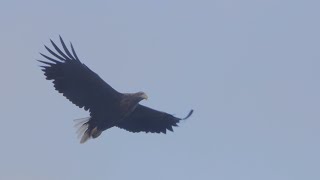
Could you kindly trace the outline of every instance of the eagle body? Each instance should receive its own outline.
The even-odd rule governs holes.
[[[189,117],[193,113],[192,109],[185,118],[177,118],[170,114],[152,109],[143,105],[139,104],[140,101],[148,98],[144,92],[130,93],[121,93],[115,90],[94,72],[80,61],[71,43],[70,42],[71,52],[67,47],[60,36],[60,41],[64,52],[51,40],[51,43],[56,52],[45,46],[47,50],[54,58],[48,56],[40,53],[48,61],[38,60],[38,61],[44,64],[41,67],[47,80],[52,80],[56,90],[77,106],[90,112],[90,117],[81,119],[75,124],[78,128],[77,133],[81,138],[80,143],[84,143],[91,138],[97,138],[104,131],[115,126],[131,132],[137,132],[166,133],[167,130],[173,131],[173,126],[177,126],[177,123]]]

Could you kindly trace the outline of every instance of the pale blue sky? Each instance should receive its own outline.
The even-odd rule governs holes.
[[[1,32],[0,36],[1,84],[0,179],[13,180],[73,180],[101,179],[124,180],[130,179],[145,180],[198,180],[304,180],[320,180],[320,110],[320,70],[320,1],[276,0],[243,0],[189,1],[185,0],[85,1],[50,1],[36,0],[22,1],[12,0],[0,2]],[[58,42],[59,33],[67,41],[72,41],[80,59],[112,86],[122,92],[146,91],[150,99],[142,104],[183,117],[192,107],[196,113],[168,135],[146,134],[135,134],[116,128],[106,131],[97,139],[81,145],[76,135],[72,120],[88,116],[88,112],[76,107],[54,90],[51,82],[46,81],[35,59],[41,58],[38,52],[46,52],[42,44],[49,44],[49,37]]]

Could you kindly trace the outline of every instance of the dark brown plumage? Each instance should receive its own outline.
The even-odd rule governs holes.
[[[120,93],[114,89],[103,80],[99,76],[80,61],[71,43],[70,42],[71,50],[70,52],[60,36],[60,39],[64,53],[51,39],[51,42],[56,52],[53,51],[46,46],[45,47],[47,50],[54,58],[45,55],[41,53],[40,54],[49,61],[37,60],[43,64],[42,67],[47,80],[53,80],[54,87],[59,92],[63,94],[66,98],[79,107],[90,111],[90,117],[82,119],[77,123],[79,136],[82,136],[80,142],[83,143],[90,138],[96,138],[105,130],[114,126],[124,129],[131,132],[141,132],[162,133],[166,133],[167,130],[173,131],[172,127],[177,125],[179,121],[190,117],[193,112],[192,109],[185,118],[178,118],[167,113],[155,110],[139,104],[140,101],[148,98],[146,94],[142,92],[134,93]]]

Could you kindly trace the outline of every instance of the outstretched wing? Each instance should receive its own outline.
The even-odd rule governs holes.
[[[140,131],[155,133],[163,133],[165,134],[167,129],[168,130],[173,131],[172,127],[177,125],[181,119],[182,120],[189,118],[193,112],[193,110],[190,111],[188,115],[184,118],[178,118],[173,116],[173,115],[163,112],[158,111],[145,106],[139,104],[129,117],[117,124],[117,127],[124,129],[131,132],[142,132]]]
[[[39,53],[49,61],[37,60],[45,65],[40,67],[42,67],[47,80],[53,80],[53,83],[56,90],[61,93],[74,104],[81,108],[83,107],[87,110],[92,110],[92,108],[96,107],[104,103],[104,105],[109,102],[111,104],[122,94],[115,90],[84,64],[78,58],[71,43],[70,42],[72,53],[69,51],[61,37],[60,39],[64,52],[60,50],[56,44],[51,40],[51,42],[56,52],[53,51],[46,46],[45,47],[48,51],[55,58],[52,58],[41,53]]]

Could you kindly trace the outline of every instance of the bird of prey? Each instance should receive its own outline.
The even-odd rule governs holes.
[[[167,130],[173,131],[173,126],[176,126],[179,121],[186,119],[192,115],[193,111],[192,109],[185,118],[179,118],[167,113],[156,110],[139,104],[140,101],[148,98],[144,92],[130,93],[121,93],[117,91],[108,84],[94,72],[79,60],[71,42],[70,41],[71,52],[67,47],[60,35],[60,39],[63,51],[50,39],[51,43],[55,50],[54,51],[45,46],[46,50],[52,55],[51,57],[44,54],[40,53],[48,61],[37,60],[42,63],[41,67],[47,80],[52,80],[56,90],[77,106],[90,111],[90,117],[81,119],[75,124],[78,128],[77,133],[81,138],[80,143],[84,143],[91,138],[97,138],[103,131],[115,126],[131,132],[137,132],[166,133]]]

